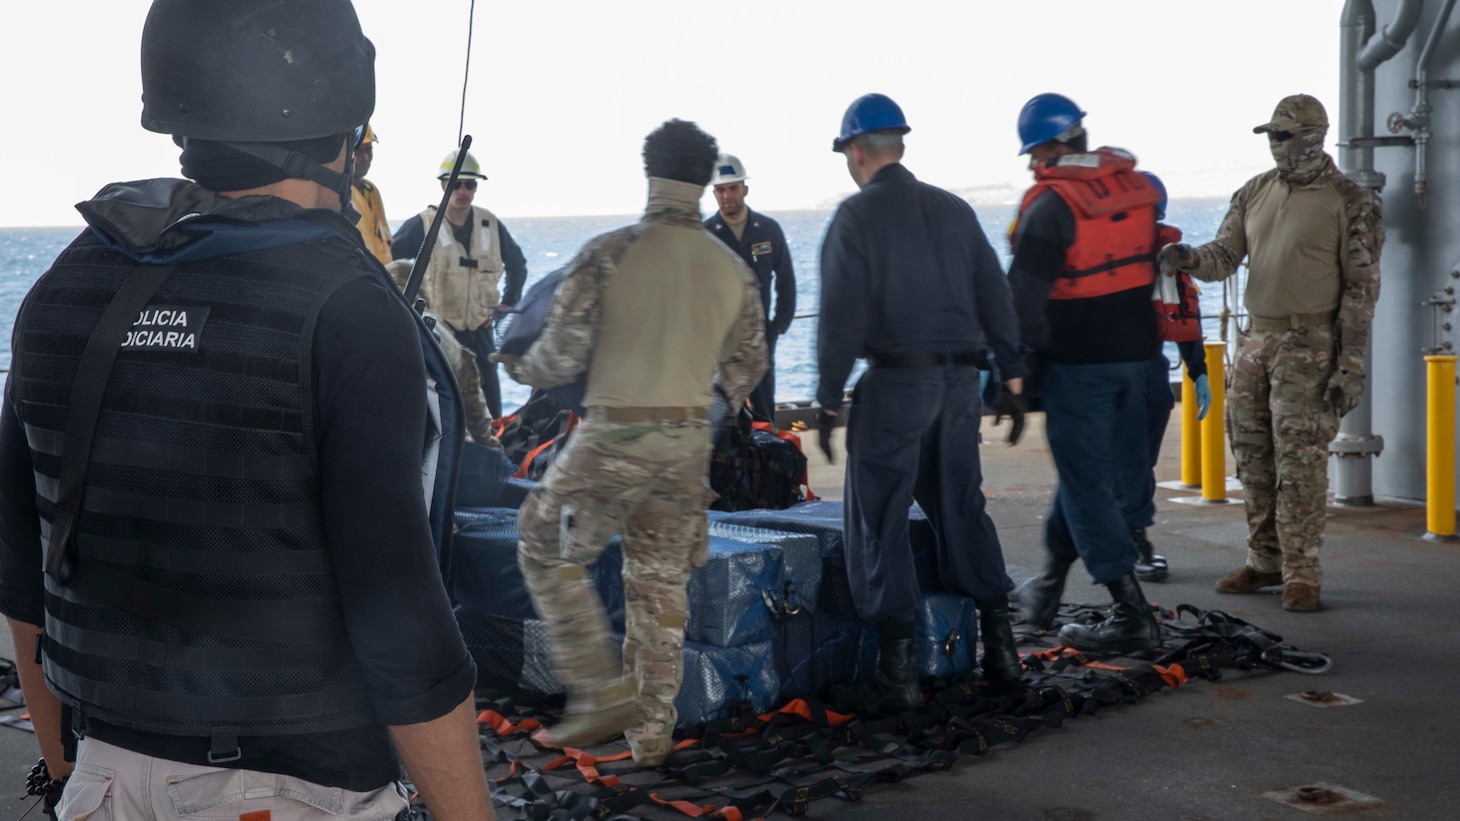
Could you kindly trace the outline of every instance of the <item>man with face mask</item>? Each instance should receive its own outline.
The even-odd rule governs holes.
[[[1245,565],[1215,584],[1219,593],[1242,594],[1282,584],[1282,608],[1300,612],[1318,610],[1321,575],[1318,554],[1322,539],[1327,481],[1328,445],[1337,432],[1339,419],[1357,405],[1363,390],[1363,362],[1379,286],[1379,261],[1384,236],[1381,205],[1366,191],[1342,173],[1322,147],[1329,123],[1321,102],[1302,93],[1281,99],[1270,121],[1255,127],[1253,132],[1267,135],[1276,166],[1238,189],[1214,240],[1197,248],[1178,243],[1161,249],[1162,272],[1185,271],[1206,282],[1226,279],[1246,257],[1251,277],[1243,301],[1251,317],[1251,330],[1242,338],[1228,388],[1228,428],[1239,477],[1243,484],[1249,531],[1249,554]]]

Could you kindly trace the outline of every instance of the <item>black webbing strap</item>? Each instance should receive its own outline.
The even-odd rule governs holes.
[[[130,273],[103,313],[88,339],[78,366],[70,397],[64,451],[61,457],[57,497],[53,512],[45,572],[63,584],[68,581],[76,563],[73,529],[83,501],[85,478],[101,404],[115,360],[128,330],[153,296],[176,268],[172,266],[138,265]]]
[[[876,368],[917,368],[953,365],[958,366],[975,366],[986,364],[987,356],[981,351],[944,352],[940,351],[882,351],[868,353],[866,357],[869,367]]]

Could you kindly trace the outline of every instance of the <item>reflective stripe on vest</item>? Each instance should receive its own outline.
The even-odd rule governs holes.
[[[1155,206],[1161,197],[1144,177],[1135,171],[1134,157],[1117,149],[1102,148],[1090,153],[1067,155],[1035,167],[1036,184],[1026,192],[1019,211],[1021,217],[1045,191],[1054,191],[1069,207],[1075,221],[1075,238],[1065,255],[1065,265],[1047,297],[1052,300],[1082,299],[1102,296],[1139,287],[1151,287],[1155,280]]]

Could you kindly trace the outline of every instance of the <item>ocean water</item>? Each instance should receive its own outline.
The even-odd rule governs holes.
[[[9,368],[11,329],[25,292],[80,230],[72,228],[0,228],[0,323],[0,367]],[[528,259],[529,285],[537,278],[567,263],[589,238],[637,219],[632,216],[514,218],[508,215],[503,218]],[[765,212],[780,222],[787,239],[797,277],[797,314],[814,314],[819,303],[819,246],[833,212],[828,210]],[[817,318],[797,319],[778,343],[776,361],[778,402],[810,400],[816,387],[815,343]],[[1188,242],[1201,243],[1211,239],[1226,209],[1226,200],[1178,200],[1171,202],[1167,222],[1182,227]],[[1012,205],[976,206],[981,223],[1007,269],[1009,258],[1006,230],[1016,206]],[[1208,338],[1216,338],[1216,318],[1222,306],[1220,288],[1204,285],[1202,304]],[[513,409],[526,399],[529,391],[503,375],[503,408]],[[1174,346],[1168,345],[1168,358],[1176,362]]]

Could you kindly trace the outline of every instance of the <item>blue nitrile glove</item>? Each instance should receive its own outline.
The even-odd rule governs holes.
[[[1194,381],[1198,407],[1198,421],[1205,420],[1204,419],[1210,409],[1212,402],[1212,397],[1207,374],[1200,374]]]

